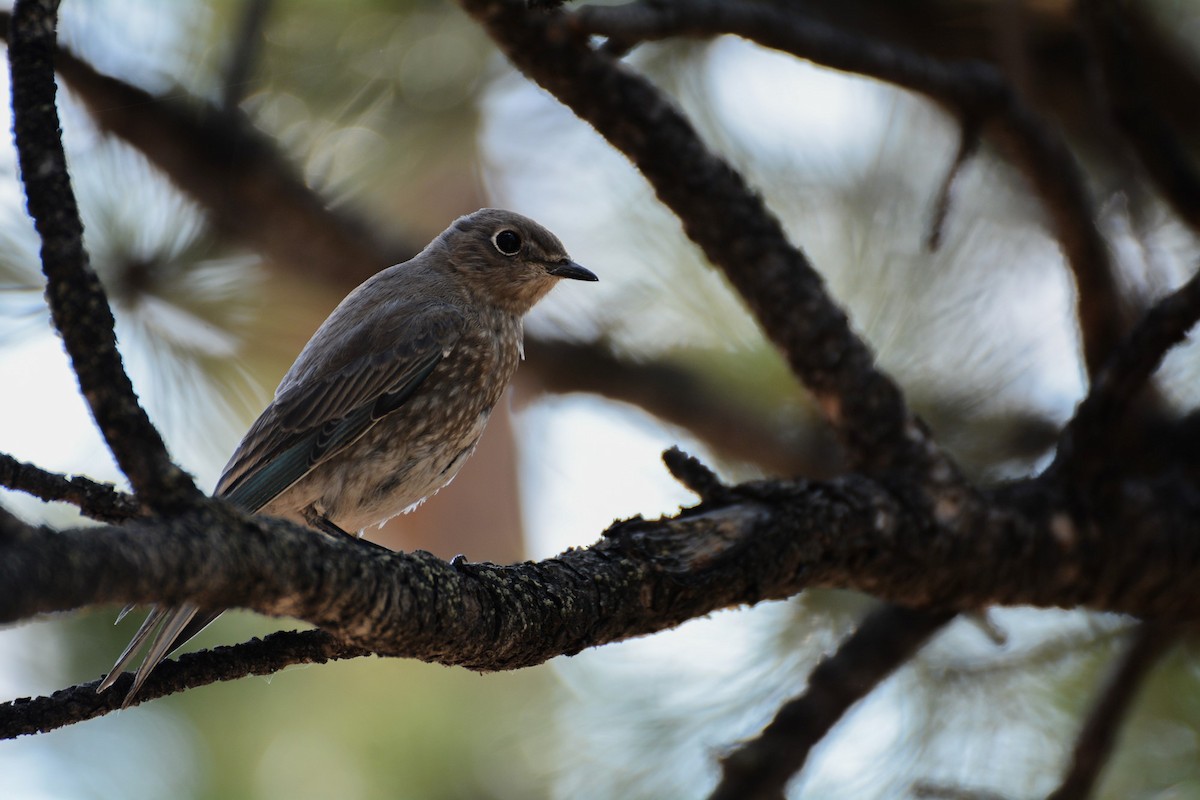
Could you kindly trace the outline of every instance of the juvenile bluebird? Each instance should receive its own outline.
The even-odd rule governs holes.
[[[504,210],[484,209],[460,218],[410,261],[382,270],[351,292],[316,331],[282,380],[271,403],[249,429],[226,466],[214,493],[248,511],[294,519],[332,536],[360,531],[411,509],[451,481],[474,449],[490,415],[523,357],[523,317],[561,278],[596,281],[596,275],[571,260],[560,241],[548,230],[524,216]],[[129,703],[158,663],[222,613],[186,604],[177,608],[155,607],[97,690],[109,688],[148,639],[151,643],[124,704]]]

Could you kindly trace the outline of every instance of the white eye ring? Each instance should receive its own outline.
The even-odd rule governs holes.
[[[510,257],[517,255],[519,253],[522,243],[520,235],[511,229],[506,228],[493,235],[492,242],[496,249],[503,255]]]

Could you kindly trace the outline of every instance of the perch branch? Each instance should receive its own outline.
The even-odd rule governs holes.
[[[1002,605],[1082,607],[1185,622],[1200,619],[1200,597],[1186,589],[1200,580],[1200,493],[1185,478],[1130,483],[1113,488],[1120,501],[1103,515],[1074,522],[1066,499],[1050,482],[1029,480],[988,497],[990,513],[965,534],[930,524],[925,513],[870,479],[849,477],[829,483],[763,482],[728,487],[727,499],[686,510],[673,517],[617,523],[595,544],[539,562],[508,566],[441,561],[426,553],[390,553],[316,535],[302,526],[268,518],[247,518],[223,504],[211,503],[169,519],[138,519],[121,526],[62,531],[54,535],[6,517],[0,529],[0,623],[101,603],[193,603],[202,607],[238,607],[311,621],[344,643],[382,655],[413,658],[485,671],[527,667],[581,649],[659,631],[722,608],[788,597],[812,586],[864,591],[891,603],[939,614]]]

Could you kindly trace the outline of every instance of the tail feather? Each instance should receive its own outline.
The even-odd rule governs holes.
[[[155,667],[174,649],[181,634],[201,610],[196,606],[187,604],[178,608],[166,610],[166,619],[152,641],[145,657],[135,674],[134,682],[122,704],[123,708],[128,706]]]
[[[123,707],[128,706],[153,670],[165,657],[191,639],[220,615],[220,611],[215,612],[203,610],[191,604],[176,608],[154,606],[109,673],[97,688],[97,692],[103,692],[112,686],[130,664],[146,642],[150,641],[149,650],[136,672],[133,686],[124,700]]]
[[[159,623],[169,610],[153,605],[149,613],[135,634],[117,660],[109,673],[97,688],[97,693],[106,691],[123,673],[138,651],[155,630]],[[128,608],[122,612],[122,618],[127,612]]]

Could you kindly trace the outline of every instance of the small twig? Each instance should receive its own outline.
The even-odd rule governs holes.
[[[804,764],[811,749],[849,709],[915,653],[929,638],[953,618],[955,614],[944,612],[924,612],[888,605],[871,612],[852,635],[844,641],[835,653],[825,658],[814,668],[804,693],[783,706],[772,721],[758,737],[744,744],[722,760],[722,778],[709,800],[776,800],[783,798],[785,785]]]
[[[981,138],[981,127],[976,119],[964,118],[961,124],[959,145],[954,159],[941,185],[935,200],[926,239],[926,248],[933,253],[940,249],[944,225],[950,209],[953,189],[965,165],[978,150]]]
[[[369,655],[368,651],[345,644],[322,631],[283,631],[233,646],[226,646],[182,655],[175,659],[162,662],[132,702],[136,705],[190,688],[252,675],[273,674],[288,666],[299,664],[317,664]],[[113,691],[97,694],[99,679],[60,690],[51,695],[34,698],[20,698],[0,704],[0,738],[11,738],[45,732],[97,717],[121,709],[132,674],[118,680]]]
[[[1154,305],[1143,317],[1115,352],[1096,378],[1089,393],[1066,428],[1052,470],[1073,471],[1096,468],[1097,458],[1113,440],[1112,433],[1136,395],[1145,385],[1168,351],[1183,340],[1200,319],[1200,270],[1185,283]]]
[[[182,509],[203,497],[186,474],[170,460],[163,440],[139,404],[116,346],[112,314],[105,294],[83,248],[82,225],[66,167],[56,103],[56,87],[53,67],[58,3],[53,0],[17,0],[12,15],[9,52],[13,106],[13,122],[22,182],[25,188],[28,208],[42,241],[41,258],[48,282],[46,294],[54,324],[61,334],[86,401],[119,466],[145,503],[162,511]]]
[[[683,451],[678,446],[673,446],[662,454],[663,461],[674,478],[698,495],[702,500],[718,502],[729,498],[730,490],[709,467],[704,464],[697,458]]]
[[[1153,623],[1143,623],[1137,630],[1129,648],[1111,675],[1098,701],[1089,715],[1076,741],[1071,765],[1064,780],[1047,800],[1084,800],[1090,796],[1101,771],[1109,759],[1120,727],[1148,675],[1169,647],[1179,638],[1179,627]]]
[[[0,453],[0,485],[27,493],[46,501],[63,501],[77,506],[83,514],[93,519],[111,523],[118,523],[140,515],[140,507],[133,497],[116,489],[113,485],[96,482],[81,476],[67,476],[47,471],[28,463],[20,461],[7,454]]]

